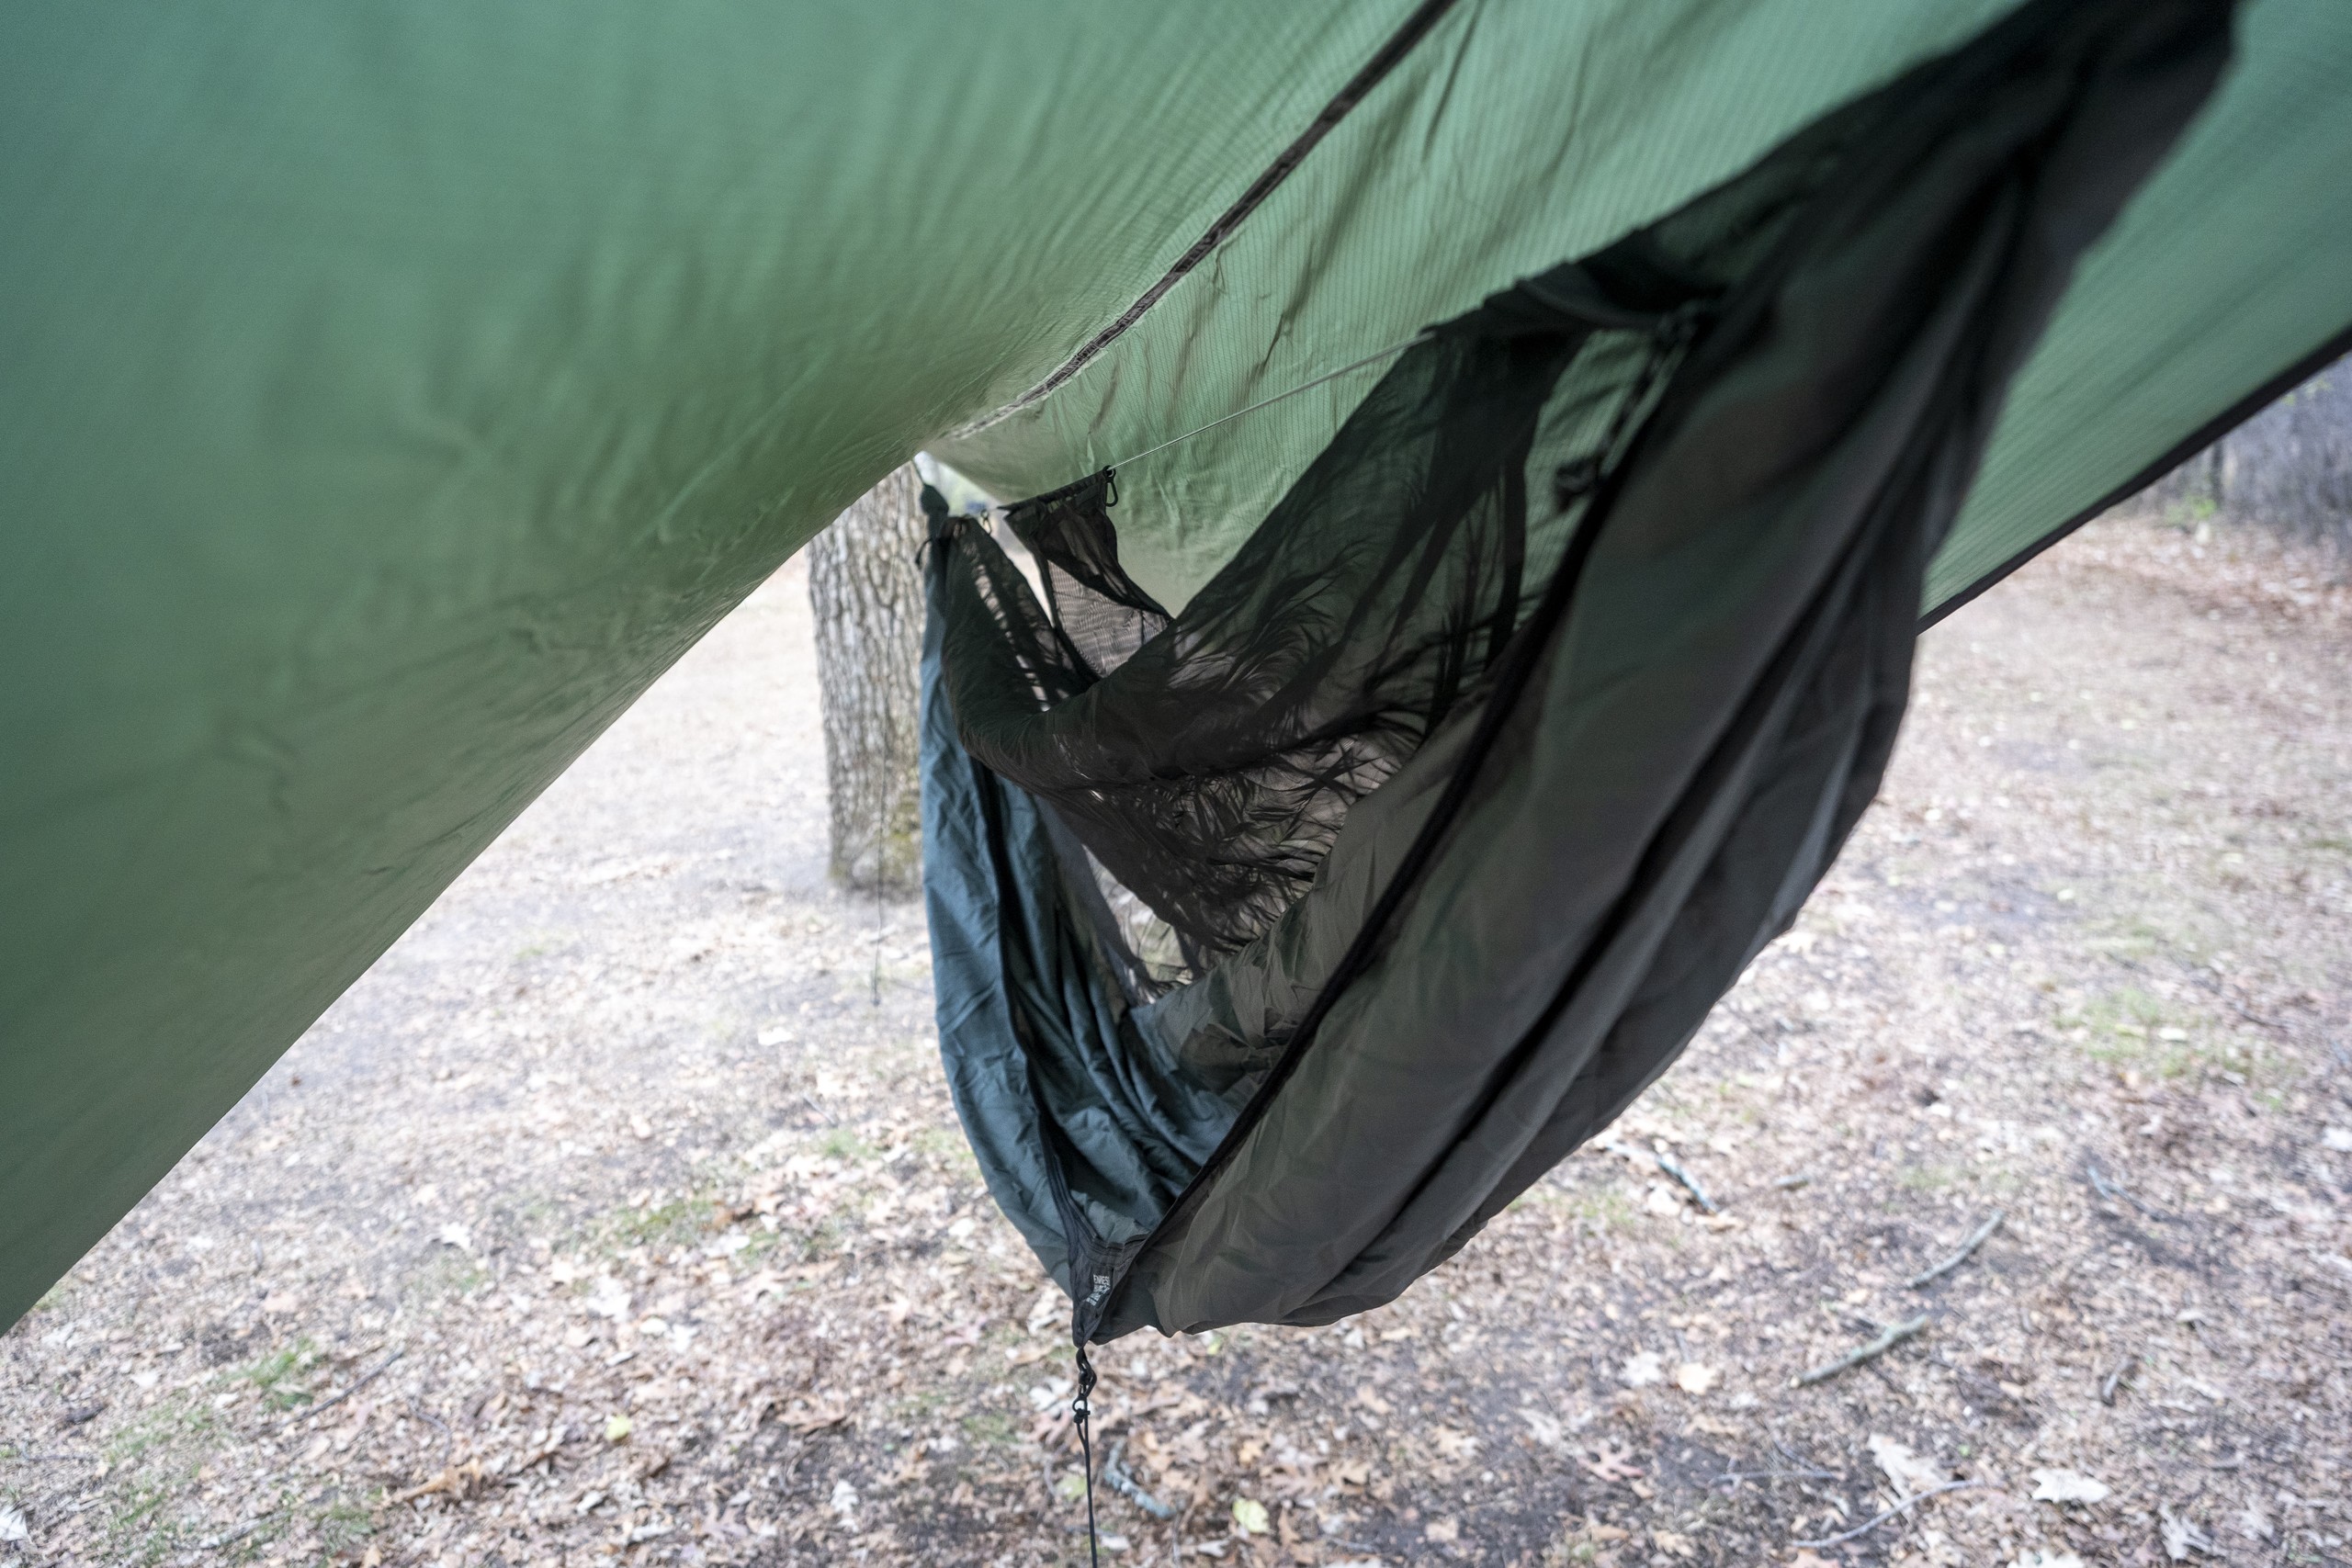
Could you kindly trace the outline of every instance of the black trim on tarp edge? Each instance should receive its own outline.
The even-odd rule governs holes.
[[[2023,548],[1921,616],[1918,630],[1925,632],[2075,532],[2084,525],[2151,485],[2337,359],[2352,353],[2352,323],[2346,327],[2181,440],[2154,462],[2052,531]]]

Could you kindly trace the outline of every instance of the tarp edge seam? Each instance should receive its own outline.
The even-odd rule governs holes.
[[[2222,437],[2337,359],[2352,353],[2352,321],[2165,450],[2163,455],[2087,506],[1922,614],[1917,628],[1923,634],[2095,518],[2149,487],[2200,450]]]

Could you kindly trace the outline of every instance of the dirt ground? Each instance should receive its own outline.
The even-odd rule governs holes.
[[[1635,1111],[1394,1306],[1327,1329],[1133,1337],[1100,1353],[1099,1506],[1109,1562],[1575,1564],[2352,1562],[2352,599],[2342,558],[2139,517],[2098,524],[1928,635],[1913,716],[1883,797],[1794,931],[1758,960],[1682,1060]],[[535,807],[0,1347],[0,1563],[1069,1563],[1086,1561],[1062,1305],[979,1188],[936,1067],[920,908],[843,897],[823,883],[821,772],[803,577],[789,567],[697,649]],[[1795,1377],[1919,1316],[1925,1327],[1854,1370],[1798,1388]],[[1911,1284],[1998,1215],[1999,1226],[1949,1273]],[[1705,1214],[1662,1153],[1721,1209]]]

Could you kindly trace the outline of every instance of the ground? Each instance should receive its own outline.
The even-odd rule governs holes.
[[[1927,635],[1913,715],[1883,795],[1793,931],[1761,957],[1672,1072],[1597,1146],[1576,1156],[1398,1303],[1328,1329],[1134,1337],[1099,1352],[1098,1501],[1107,1562],[1567,1564],[2352,1562],[2352,599],[2341,558],[2143,516],[2098,524]],[[804,579],[789,567],[698,648],[510,830],[0,1347],[0,1562],[1068,1563],[1086,1561],[1063,1306],[978,1185],[933,1056],[920,908],[844,897],[825,886],[821,779]],[[1854,1370],[1798,1388],[1796,1376],[1920,1315],[1925,1328]],[[1948,1273],[1909,1284],[1997,1217],[2000,1224]],[[1965,1480],[1865,1530],[1902,1496]],[[1705,1214],[1662,1153],[1721,1209]]]

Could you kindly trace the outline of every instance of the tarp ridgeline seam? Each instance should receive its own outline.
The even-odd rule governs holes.
[[[947,434],[950,440],[977,434],[1045,398],[1070,379],[1131,328],[1239,226],[1303,162],[1307,154],[1389,74],[1452,7],[1455,0],[1423,0],[1358,73],[1327,103],[1316,118],[1174,263],[1172,266],[1122,313],[1040,382],[1007,404]]]

